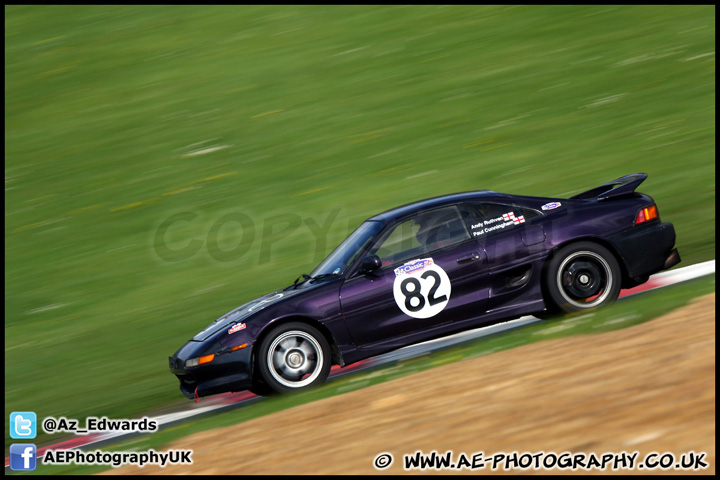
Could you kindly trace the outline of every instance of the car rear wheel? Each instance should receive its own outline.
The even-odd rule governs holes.
[[[276,327],[261,341],[256,359],[257,367],[261,382],[275,392],[286,393],[308,388],[322,383],[327,379],[331,365],[330,347],[324,335],[312,326],[299,322],[292,322]]]
[[[563,247],[556,253],[547,266],[544,278],[549,313],[563,312],[568,313],[582,311],[606,305],[615,301],[620,291],[622,280],[620,266],[614,255],[606,248],[601,245],[591,242],[578,242]]]

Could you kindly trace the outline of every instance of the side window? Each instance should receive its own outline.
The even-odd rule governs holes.
[[[470,238],[457,207],[451,206],[418,214],[399,223],[388,231],[371,249],[370,254],[378,255],[381,259],[383,266],[410,259],[447,246],[464,241]]]
[[[509,205],[490,203],[473,203],[462,205],[461,209],[467,226],[473,237],[484,237],[499,232],[507,231],[511,230],[515,227],[522,225],[527,221],[542,214],[532,209]]]

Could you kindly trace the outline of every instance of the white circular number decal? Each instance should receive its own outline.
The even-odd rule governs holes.
[[[394,298],[399,308],[408,315],[415,318],[428,318],[436,315],[442,311],[448,303],[451,292],[451,283],[445,271],[430,258],[408,262],[395,270],[396,276],[393,287]]]

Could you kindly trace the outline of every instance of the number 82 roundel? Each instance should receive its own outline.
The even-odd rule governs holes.
[[[444,309],[449,300],[451,292],[451,283],[445,271],[430,258],[409,261],[395,270],[396,277],[393,286],[394,298],[399,308],[408,315],[415,318],[428,318],[436,315]]]

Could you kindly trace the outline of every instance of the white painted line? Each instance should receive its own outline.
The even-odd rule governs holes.
[[[676,283],[692,279],[709,274],[715,273],[715,260],[705,262],[678,269],[662,272],[652,276],[651,278],[657,279],[661,279],[668,284]]]

